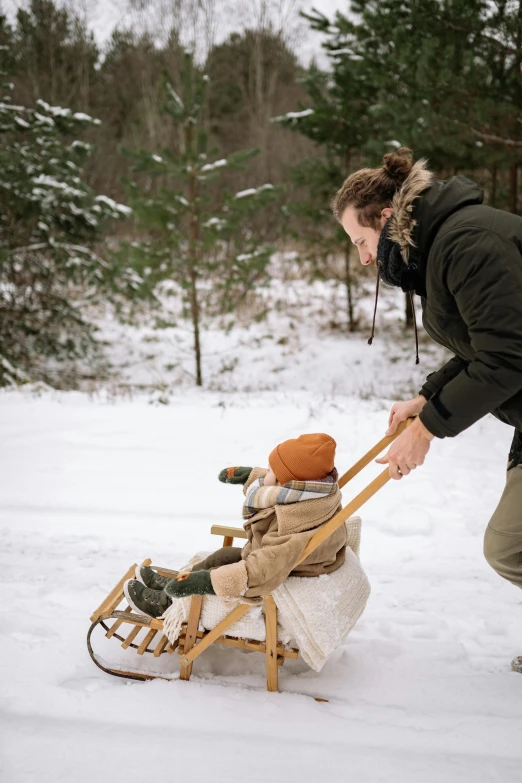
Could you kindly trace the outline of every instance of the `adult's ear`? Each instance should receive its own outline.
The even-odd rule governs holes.
[[[388,220],[393,213],[393,209],[391,207],[387,207],[381,210],[380,223],[380,229],[383,230]]]

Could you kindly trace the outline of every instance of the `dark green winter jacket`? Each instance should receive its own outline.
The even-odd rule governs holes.
[[[421,392],[428,401],[419,417],[427,429],[437,437],[455,436],[487,414],[492,413],[504,422],[522,431],[522,217],[482,205],[483,193],[477,185],[464,177],[458,176],[444,182],[435,180],[422,161],[418,161],[394,201],[394,213],[390,219],[390,237],[401,245],[403,256],[408,263],[411,286],[421,296],[424,328],[433,339],[453,352],[455,356],[439,370],[429,375]]]

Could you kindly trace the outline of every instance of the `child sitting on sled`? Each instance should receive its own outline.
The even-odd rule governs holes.
[[[283,442],[272,451],[268,459],[269,468],[232,467],[222,470],[218,478],[225,483],[244,484],[243,520],[248,540],[243,548],[223,547],[176,578],[163,577],[147,566],[138,566],[136,573],[137,579],[125,582],[124,591],[129,604],[135,611],[159,618],[172,603],[172,599],[195,594],[201,595],[210,594],[226,598],[254,598],[271,593],[290,576],[312,577],[330,573],[338,569],[344,563],[347,539],[346,527],[342,525],[298,566],[298,562],[306,546],[317,530],[341,509],[341,495],[337,481],[338,475],[334,465],[336,443],[329,435],[320,433],[305,435]]]

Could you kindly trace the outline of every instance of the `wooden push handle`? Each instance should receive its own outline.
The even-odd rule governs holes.
[[[358,510],[382,487],[390,480],[389,469],[386,469],[340,511],[325,524],[310,540],[297,563],[296,567],[309,557],[312,552],[318,547],[339,527]],[[414,419],[410,418],[400,424],[397,430],[393,435],[384,437],[339,479],[339,488],[344,486],[387,447],[411,424]]]
[[[396,431],[393,435],[384,437],[344,474],[340,478],[338,482],[341,489],[344,486],[385,449],[389,447],[394,440],[413,422],[414,418],[410,418],[405,421],[400,423]]]

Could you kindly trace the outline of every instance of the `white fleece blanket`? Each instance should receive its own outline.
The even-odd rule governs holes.
[[[370,585],[357,557],[353,551],[347,548],[345,563],[333,573],[315,578],[290,577],[278,588],[272,594],[277,607],[279,624],[288,632],[297,643],[303,658],[310,667],[316,671],[320,671],[333,651],[339,646],[351,630],[363,612],[370,593]]]
[[[286,645],[292,638],[296,641],[305,662],[316,671],[320,671],[331,653],[339,646],[361,616],[370,593],[370,585],[358,558],[361,523],[360,517],[353,517],[346,521],[348,537],[345,563],[333,573],[314,578],[290,577],[272,593],[278,610],[278,640]],[[261,606],[254,606],[245,616],[227,630],[227,635],[266,641],[266,630]],[[237,606],[237,602],[223,602],[218,596],[204,596],[199,630],[213,628]],[[166,635],[173,644],[177,640],[183,623],[187,622],[191,601],[189,597],[174,601],[164,615],[164,629]],[[198,553],[188,566],[202,559],[204,555]]]

